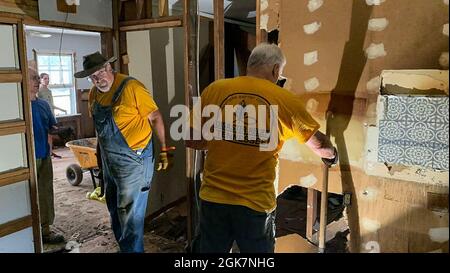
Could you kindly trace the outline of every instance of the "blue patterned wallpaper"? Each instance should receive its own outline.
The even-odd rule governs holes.
[[[449,170],[449,97],[400,96],[384,95],[384,116],[380,118],[379,126],[380,130],[379,138],[378,159],[379,162],[404,165],[417,166],[439,170]]]

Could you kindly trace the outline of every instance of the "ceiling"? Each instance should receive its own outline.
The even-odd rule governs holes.
[[[256,22],[256,0],[224,0],[224,12],[225,18],[243,22],[255,24]],[[213,0],[199,0],[199,10],[201,14],[206,15],[214,15]]]

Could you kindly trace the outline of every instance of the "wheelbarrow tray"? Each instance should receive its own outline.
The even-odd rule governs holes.
[[[81,168],[85,169],[89,169],[98,168],[98,164],[97,160],[96,151],[97,140],[94,136],[94,138],[88,138],[75,140],[67,142],[66,145],[73,153]]]

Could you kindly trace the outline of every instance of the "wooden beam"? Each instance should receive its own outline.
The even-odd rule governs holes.
[[[0,125],[0,136],[17,134],[24,133],[27,131],[26,124],[24,121],[13,121],[11,122],[1,122]],[[1,93],[0,95],[1,97]]]
[[[120,31],[131,31],[146,30],[155,28],[170,27],[179,27],[183,26],[183,17],[181,16],[173,16],[169,17],[153,19],[149,19],[137,20],[130,21],[120,22]]]
[[[191,39],[190,34],[191,30],[190,17],[190,0],[183,0],[184,8],[183,12],[184,32],[184,76],[185,98],[185,105],[190,108],[192,103],[191,72],[191,68],[190,66],[192,57],[190,53],[190,43]],[[186,147],[186,176],[187,204],[187,238],[188,246],[191,246],[194,233],[193,227],[192,210],[193,198],[192,200],[193,190],[193,171],[192,173],[193,165],[193,156],[194,150]]]
[[[22,94],[24,109],[23,109],[26,128],[27,157],[30,170],[30,177],[29,181],[30,191],[30,199],[33,229],[34,246],[36,254],[42,252],[40,217],[38,203],[37,182],[35,160],[34,140],[32,128],[32,119],[30,98],[28,94],[28,84],[22,84]],[[18,26],[18,39],[20,62],[20,67],[22,67],[22,73],[23,79],[27,79],[28,75],[28,71],[26,43],[24,24],[23,20]]]
[[[119,42],[120,40],[119,47],[120,65],[120,69],[121,73],[128,75],[129,73],[128,65],[129,63],[129,58],[127,50],[127,39],[126,32],[120,32],[119,35]]]
[[[0,238],[17,232],[32,226],[32,217],[33,216],[29,215],[22,218],[11,221],[0,225]],[[35,244],[38,242],[34,242]]]
[[[224,0],[214,0],[214,45],[215,67],[215,80],[222,79],[225,77],[225,63],[224,42],[225,44],[224,35]]]
[[[20,70],[17,70],[13,71],[0,71],[0,83],[8,83],[21,82],[22,80],[22,74]]]
[[[101,35],[101,51],[104,56],[109,59],[110,58],[114,56],[114,49],[113,36],[113,32],[111,31],[109,32],[102,32]]]
[[[168,8],[168,0],[159,0],[159,16],[162,17],[167,17],[169,15]]]
[[[56,21],[46,20],[38,20],[34,18],[27,15],[15,14],[0,11],[0,22],[5,23],[18,23],[22,21],[27,25],[38,26],[47,26],[72,29],[97,32],[110,31],[112,30],[112,28],[106,27],[93,26],[78,24],[60,22]]]
[[[20,168],[18,169],[6,172],[0,173],[0,187],[1,187],[13,184],[24,181],[29,180],[30,176],[30,172],[29,168]]]
[[[18,24],[20,21],[20,17],[18,16],[11,16],[11,14],[10,13],[0,12],[0,23],[13,24]]]
[[[117,56],[117,58],[120,58],[120,42],[119,25],[119,21],[121,10],[122,5],[122,1],[117,0],[113,0],[113,34],[113,50],[114,56]],[[120,65],[121,61],[117,60],[114,64],[114,68],[116,71],[120,71]]]
[[[84,25],[78,24],[59,22],[55,21],[43,20],[39,21],[33,20],[27,20],[26,19],[25,24],[29,25],[44,26],[48,26],[78,30],[89,31],[94,32],[98,32],[111,31],[112,29],[113,28],[94,26]]]
[[[307,197],[307,209],[306,230],[306,238],[311,242],[316,243],[314,242],[313,241],[313,226],[317,218],[317,205],[318,193],[315,189],[308,188]]]

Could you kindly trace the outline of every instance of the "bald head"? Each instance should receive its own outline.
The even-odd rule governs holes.
[[[273,82],[276,82],[281,74],[284,67],[286,63],[285,57],[281,50],[277,45],[273,44],[263,43],[254,48],[248,60],[247,67],[248,75],[266,79]]]

